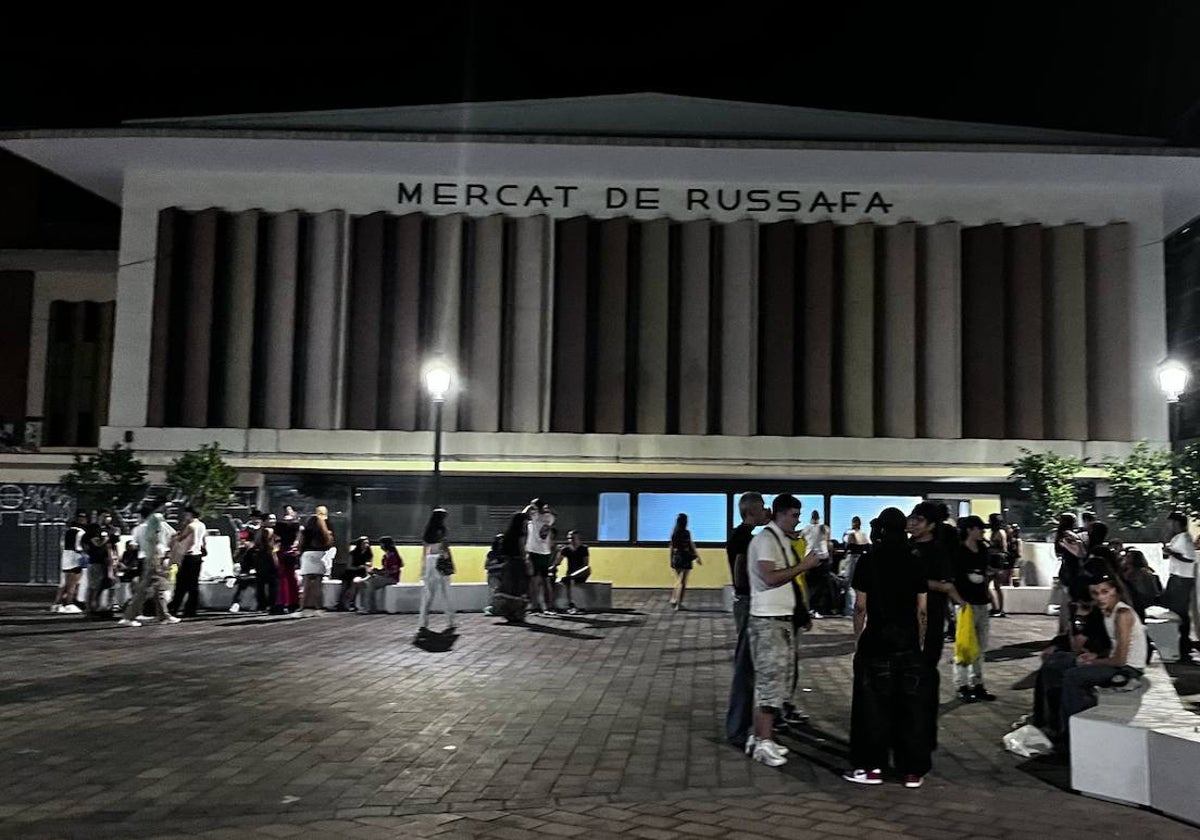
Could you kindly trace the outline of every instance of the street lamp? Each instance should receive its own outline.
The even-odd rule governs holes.
[[[1177,359],[1167,359],[1158,366],[1157,375],[1159,386],[1166,396],[1169,403],[1177,403],[1186,389],[1190,379],[1190,371],[1187,365]]]
[[[453,383],[453,376],[450,368],[444,362],[436,361],[429,364],[425,369],[423,376],[425,387],[435,407],[435,421],[434,478],[433,507],[439,507],[441,502],[440,495],[441,473],[440,465],[442,450],[442,420],[444,403]]]

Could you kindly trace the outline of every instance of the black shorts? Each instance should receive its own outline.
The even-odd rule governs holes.
[[[553,572],[551,568],[551,555],[547,554],[541,554],[529,553],[528,557],[533,568],[533,575],[551,579],[553,579]]]

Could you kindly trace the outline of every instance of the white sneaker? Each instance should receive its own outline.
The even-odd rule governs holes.
[[[745,747],[745,753],[748,757],[752,755],[757,744],[758,740],[752,732],[747,739]],[[774,751],[783,756],[789,755],[790,749],[776,742],[768,741],[771,745],[772,743]]]
[[[768,739],[764,739],[757,742],[753,754],[753,760],[771,767],[777,767],[787,763],[787,759],[779,750],[779,745]]]
[[[74,604],[69,604],[62,606],[60,612],[64,613],[75,614],[81,614],[82,610],[78,606]]]
[[[118,621],[118,626],[131,627],[141,627],[142,623],[136,619],[134,620],[123,618]]]
[[[230,606],[228,611],[231,613],[236,613],[240,612],[240,604],[235,602]]]
[[[158,623],[163,624],[176,624],[181,623],[181,619],[174,616],[168,615],[165,619],[161,619]]]

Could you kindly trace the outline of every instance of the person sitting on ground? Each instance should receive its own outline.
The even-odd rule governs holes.
[[[1126,684],[1129,680],[1142,676],[1148,657],[1148,641],[1142,624],[1132,607],[1122,599],[1119,584],[1113,577],[1105,576],[1092,584],[1091,593],[1103,616],[1106,631],[1114,646],[1110,656],[1103,657],[1089,651],[1079,654],[1073,666],[1063,674],[1061,708],[1062,735],[1069,736],[1069,718],[1095,705],[1097,701],[1093,691],[1096,687]]]
[[[573,599],[574,585],[581,585],[587,582],[591,572],[588,546],[584,544],[577,530],[570,530],[568,534],[568,543],[560,548],[555,562],[567,561],[566,571],[561,578],[568,604],[568,614],[575,615],[580,613]]]
[[[381,562],[381,568],[371,569],[365,584],[365,594],[364,599],[367,612],[372,613],[376,612],[377,593],[382,589],[400,582],[402,569],[404,565],[403,560],[395,544],[394,538],[390,536],[384,536],[379,539],[382,553]]]
[[[361,535],[350,549],[347,564],[341,575],[342,587],[337,607],[337,611],[358,611],[357,598],[360,586],[367,580],[368,574],[373,562],[373,553],[369,537]]]
[[[1147,607],[1159,605],[1163,594],[1163,586],[1157,574],[1151,569],[1143,552],[1137,549],[1129,549],[1123,555],[1120,569],[1122,579],[1132,600],[1132,604],[1140,620],[1144,622]]]

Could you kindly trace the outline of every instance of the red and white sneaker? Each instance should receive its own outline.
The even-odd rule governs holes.
[[[911,774],[904,777],[904,787],[912,789],[920,788],[923,783],[923,777]]]
[[[878,785],[883,783],[883,781],[881,769],[877,768],[872,770],[858,769],[848,770],[843,773],[843,778],[847,781],[858,784],[873,785]]]

